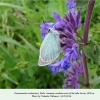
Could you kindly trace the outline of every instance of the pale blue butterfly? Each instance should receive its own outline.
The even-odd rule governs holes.
[[[54,29],[55,28],[50,28],[48,32],[48,33],[44,39],[44,42],[43,40],[42,44],[40,48],[40,52],[38,64],[39,66],[43,66],[48,65],[53,62],[59,57],[60,51],[61,50],[60,45],[59,32]]]

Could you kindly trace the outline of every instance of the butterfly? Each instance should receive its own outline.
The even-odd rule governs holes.
[[[43,66],[48,65],[56,60],[59,56],[61,49],[60,45],[59,32],[57,31],[53,28],[49,28],[48,33],[44,39],[44,42],[43,40],[42,44],[40,48],[40,52],[38,64],[39,66]]]

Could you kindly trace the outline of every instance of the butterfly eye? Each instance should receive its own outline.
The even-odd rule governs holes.
[[[52,30],[49,28],[48,31],[49,32]]]

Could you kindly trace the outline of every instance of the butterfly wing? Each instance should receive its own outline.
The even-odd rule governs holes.
[[[60,53],[60,44],[59,37],[58,33],[57,35],[49,33],[48,34],[45,38],[40,48],[40,53],[38,65],[40,66],[44,66],[49,64],[55,61],[56,59],[56,57],[57,59]]]

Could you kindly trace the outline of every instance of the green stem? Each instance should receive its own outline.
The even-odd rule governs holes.
[[[84,42],[84,40],[83,39],[77,31],[75,31],[76,35],[79,37],[82,42]]]

